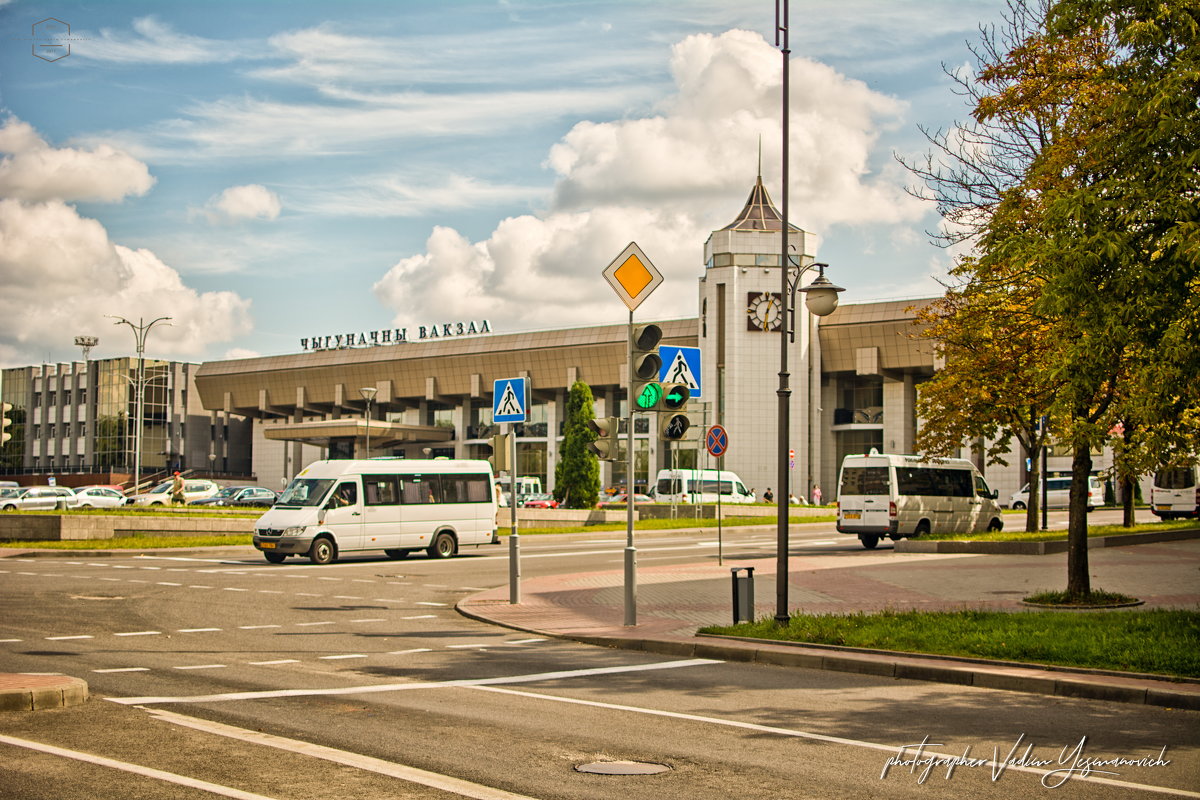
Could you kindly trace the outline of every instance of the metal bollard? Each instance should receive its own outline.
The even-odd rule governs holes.
[[[731,567],[732,581],[733,624],[738,624],[742,621],[754,622],[754,590],[753,567]],[[747,574],[743,576],[738,574],[743,571]]]

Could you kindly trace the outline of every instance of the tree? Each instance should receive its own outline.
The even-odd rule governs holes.
[[[589,385],[577,380],[571,387],[568,394],[565,424],[560,456],[555,472],[555,497],[568,508],[593,508],[598,501],[600,484],[598,459],[587,447],[595,439],[595,435],[586,424],[595,418],[592,392]]]

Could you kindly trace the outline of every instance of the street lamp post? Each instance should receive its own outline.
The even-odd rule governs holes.
[[[151,328],[160,321],[170,325],[171,317],[160,317],[145,323],[143,318],[139,318],[139,323],[136,325],[125,318],[108,315],[116,320],[115,325],[126,324],[134,331],[138,360],[136,380],[135,423],[134,440],[135,456],[133,489],[135,494],[140,490],[142,438],[142,430],[144,410],[144,391],[146,382],[144,376],[144,355],[146,338]]]
[[[790,618],[788,607],[788,574],[790,472],[789,455],[791,389],[788,345],[795,332],[794,314],[795,302],[794,292],[798,289],[806,293],[806,305],[811,313],[821,316],[829,315],[837,307],[837,293],[844,290],[830,283],[824,276],[825,264],[801,265],[791,257],[789,239],[789,173],[790,105],[788,0],[776,0],[776,45],[782,51],[782,176],[781,199],[781,318],[790,324],[781,327],[779,384],[777,389],[778,411],[777,456],[777,508],[776,623],[787,626]],[[799,287],[801,276],[814,266],[821,268],[820,276],[808,287]]]
[[[377,391],[377,387],[364,387],[359,389],[360,395],[366,400],[366,416],[365,421],[366,425],[365,444],[365,449],[366,457],[370,459],[370,438],[371,406],[372,402],[376,395]]]

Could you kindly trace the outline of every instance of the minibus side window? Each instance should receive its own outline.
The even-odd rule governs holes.
[[[369,506],[395,505],[399,503],[399,497],[396,476],[390,475],[364,475],[362,479],[364,487],[365,504]]]
[[[440,482],[437,474],[409,474],[399,476],[401,501],[404,505],[433,504],[442,502]]]

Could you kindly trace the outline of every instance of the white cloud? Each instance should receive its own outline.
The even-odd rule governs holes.
[[[111,323],[106,314],[130,318],[171,316],[172,326],[154,330],[153,351],[165,355],[199,355],[210,342],[227,340],[250,331],[250,302],[229,291],[201,293],[185,285],[179,273],[147,249],[131,249],[111,241],[101,222],[81,215],[66,199],[121,199],[124,195],[145,193],[151,182],[144,165],[128,156],[98,147],[92,152],[52,148],[24,123],[11,119],[0,132],[0,146],[12,156],[0,163],[0,179],[8,196],[0,200],[0,324],[0,358],[9,363],[32,363],[50,350],[68,349],[71,337],[78,333],[96,333]],[[106,335],[105,340],[116,352],[127,353],[133,349],[132,341],[112,346],[123,338]]]
[[[594,263],[599,253],[615,257],[630,240],[637,241],[668,279],[638,314],[664,317],[694,315],[701,244],[712,230],[731,221],[740,209],[729,198],[744,198],[753,184],[761,138],[763,173],[779,175],[779,54],[757,34],[734,30],[718,36],[692,35],[675,46],[671,66],[678,90],[653,115],[610,122],[580,122],[552,149],[546,162],[559,175],[550,209],[543,215],[506,218],[485,241],[473,243],[451,228],[435,228],[425,253],[400,260],[373,288],[378,298],[396,313],[396,324],[418,323],[432,309],[455,318],[488,316],[521,328],[608,322],[621,317],[619,304],[599,275],[606,263]],[[833,225],[912,225],[927,211],[924,205],[903,192],[904,179],[889,168],[879,175],[869,168],[882,130],[897,121],[905,106],[817,62],[795,59],[792,66],[791,221],[820,235]],[[537,303],[537,319],[528,316],[531,303]]]
[[[515,202],[526,202],[547,195],[545,188],[515,185],[493,184],[470,176],[453,173],[436,177],[429,175],[414,176],[395,174],[365,176],[343,187],[324,185],[291,193],[289,197],[289,208],[308,213],[341,216],[370,217],[418,216],[441,210],[459,210]]]
[[[253,42],[208,39],[179,32],[152,16],[137,18],[133,23],[133,33],[102,28],[100,34],[87,36],[87,45],[76,49],[79,56],[99,61],[132,64],[196,64],[226,62],[259,56],[259,48]]]
[[[229,188],[210,199],[206,207],[209,221],[248,219],[262,219],[273,220],[278,218],[281,210],[281,202],[276,194],[260,184],[249,184]]]
[[[143,195],[156,183],[146,165],[129,155],[103,143],[90,150],[52,147],[28,124],[10,115],[0,130],[0,183],[0,195],[27,201],[40,201],[55,198],[71,201],[116,202],[130,195]]]

